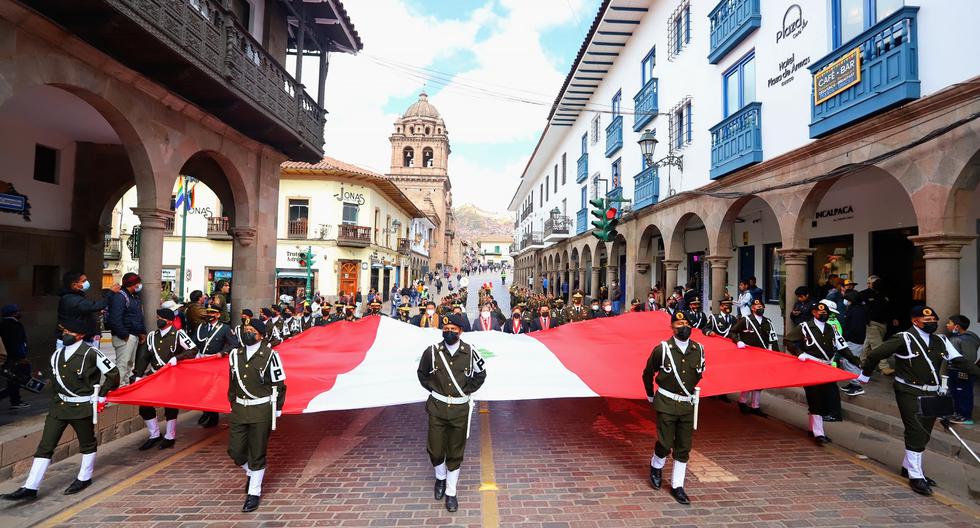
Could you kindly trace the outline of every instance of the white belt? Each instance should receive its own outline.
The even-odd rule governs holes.
[[[59,398],[63,401],[67,403],[88,403],[92,402],[92,396],[80,396],[74,397],[65,395],[59,392],[57,394]]]
[[[469,403],[470,399],[468,396],[458,397],[452,397],[446,396],[436,392],[432,391],[430,393],[432,397],[444,403],[457,405]]]
[[[669,399],[680,402],[685,403],[694,404],[694,396],[682,396],[666,390],[658,386],[658,393],[664,396]]]
[[[909,382],[900,377],[896,376],[895,381],[902,384],[927,392],[938,392],[941,387],[938,385],[916,385]]]
[[[245,406],[251,406],[267,404],[271,402],[271,397],[267,396],[266,397],[254,399],[249,399],[236,397],[236,403]]]

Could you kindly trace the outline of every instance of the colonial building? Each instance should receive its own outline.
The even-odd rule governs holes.
[[[173,0],[169,1],[97,0],[84,1],[2,0],[0,8],[0,152],[6,169],[0,179],[0,243],[5,257],[0,265],[0,299],[21,304],[31,340],[31,350],[42,356],[51,348],[61,275],[68,270],[84,271],[96,285],[104,267],[105,241],[113,208],[129,188],[136,187],[136,199],[126,204],[139,219],[138,271],[145,281],[142,296],[148,322],[152,322],[160,300],[165,232],[172,221],[171,194],[178,175],[193,176],[211,188],[224,206],[236,295],[242,306],[271,303],[276,272],[276,217],[280,164],[288,158],[316,162],[322,157],[327,65],[330,52],[354,53],[363,46],[339,0]],[[285,70],[287,54],[317,58],[299,62],[293,72]],[[317,88],[311,97],[303,84]]]
[[[432,271],[444,267],[459,268],[462,262],[462,253],[460,243],[456,235],[456,227],[453,210],[451,183],[448,173],[448,158],[451,151],[446,126],[438,111],[428,100],[427,94],[421,93],[418,98],[394,124],[394,131],[389,138],[391,145],[391,166],[389,176],[422,210],[434,217],[436,227],[433,247],[429,255],[429,266]]]
[[[879,275],[900,319],[914,303],[928,302],[944,316],[959,312],[978,319],[977,236],[980,226],[980,163],[980,55],[950,57],[949,42],[975,40],[974,2],[902,0],[826,1],[766,0],[604,0],[549,113],[548,121],[509,207],[516,214],[513,253],[522,280],[550,276],[553,290],[567,282],[592,294],[615,278],[625,285],[626,298],[641,296],[652,286],[692,285],[714,304],[726,293],[735,294],[738,280],[756,276],[772,314],[791,309],[795,287],[822,285],[832,273],[864,285],[869,275]],[[591,236],[590,198],[629,199],[614,203],[620,217],[619,236],[608,244]],[[658,140],[651,155],[644,155],[638,142],[647,131]]]
[[[485,236],[475,240],[475,258],[482,264],[505,264],[509,266],[513,266],[513,260],[510,255],[510,245],[513,238],[506,236]]]

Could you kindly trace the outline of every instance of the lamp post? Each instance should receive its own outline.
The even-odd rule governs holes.
[[[683,171],[683,155],[674,155],[672,147],[667,156],[655,162],[653,160],[653,156],[656,146],[659,142],[656,138],[654,133],[650,129],[646,129],[640,137],[638,141],[642,155],[646,163],[650,166],[662,167],[667,165],[668,169],[668,197],[676,194],[672,187],[670,167],[675,165],[679,170]]]

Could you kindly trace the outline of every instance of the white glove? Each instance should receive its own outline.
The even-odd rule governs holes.
[[[276,418],[281,417],[282,413],[282,411],[277,410],[276,413]]]
[[[737,343],[737,347],[738,349],[742,349],[746,348],[747,345],[743,342],[742,341],[738,341]]]
[[[799,361],[803,362],[807,361],[810,357],[808,354],[804,353],[803,353],[798,356]]]
[[[173,366],[177,364],[177,359],[176,357],[172,357],[167,361],[167,365]]]
[[[141,377],[135,377],[134,379],[134,383],[139,381],[143,378]]]
[[[99,404],[104,404],[107,400],[107,398],[105,397],[99,396],[96,398],[96,402]]]
[[[652,403],[654,401],[654,397],[650,396],[647,396],[647,398],[648,402]]]
[[[868,383],[870,381],[870,377],[865,375],[861,374],[857,379],[858,382],[864,384]]]

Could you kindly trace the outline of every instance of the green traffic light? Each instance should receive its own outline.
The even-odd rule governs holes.
[[[589,201],[589,204],[598,209],[603,209],[603,211],[606,207],[606,203],[604,198],[597,198]]]

